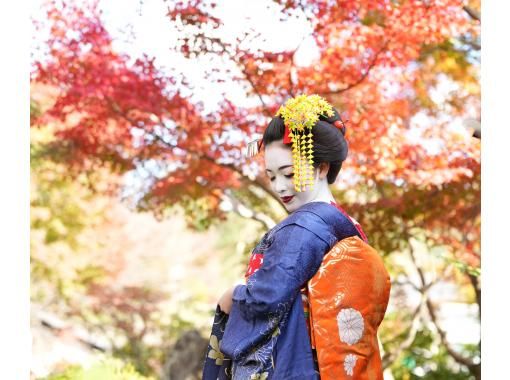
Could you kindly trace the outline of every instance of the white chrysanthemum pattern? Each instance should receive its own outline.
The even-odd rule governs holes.
[[[361,338],[363,334],[364,328],[364,321],[362,316],[360,312],[352,308],[343,309],[339,312],[337,316],[337,320],[340,338],[341,341],[350,345],[357,343]]]
[[[353,371],[357,360],[357,356],[352,354],[348,354],[345,358],[344,363],[344,369],[347,375],[352,376],[353,376]]]

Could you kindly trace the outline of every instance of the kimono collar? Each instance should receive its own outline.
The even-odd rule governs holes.
[[[301,226],[312,232],[327,243],[330,248],[339,241],[347,237],[359,234],[352,222],[340,210],[330,203],[324,202],[309,202],[293,212],[283,221],[275,227],[277,230],[289,224],[296,224]]]

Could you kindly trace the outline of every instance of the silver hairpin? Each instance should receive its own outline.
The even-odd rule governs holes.
[[[252,141],[247,144],[247,148],[246,155],[248,158],[251,158],[255,156],[259,153],[261,144],[261,139],[257,139],[253,141]]]

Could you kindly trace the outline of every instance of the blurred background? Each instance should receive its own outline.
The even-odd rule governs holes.
[[[350,153],[332,190],[337,201],[363,226],[371,245],[381,253],[392,278],[391,301],[380,331],[386,379],[480,379],[480,371],[480,16],[479,0],[321,0],[197,1],[133,0],[115,1],[38,1],[32,3],[31,82],[30,106],[31,126],[31,285],[32,379],[199,379],[217,299],[244,273],[251,250],[263,233],[287,216],[262,172],[262,157],[245,159],[245,144],[260,136],[271,117],[288,97],[304,93],[324,96],[346,116]]]

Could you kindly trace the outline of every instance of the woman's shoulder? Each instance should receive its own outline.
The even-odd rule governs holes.
[[[273,233],[278,234],[279,231],[286,230],[293,227],[294,228],[303,229],[312,233],[325,241],[328,245],[332,246],[337,240],[335,232],[335,218],[342,217],[341,213],[334,207],[324,202],[311,202],[304,205],[292,213],[275,227]]]
[[[322,202],[310,202],[296,210],[275,227],[275,232],[291,225],[296,225],[309,231],[316,235],[325,241],[331,246],[344,238],[359,234],[352,221],[333,204]]]

